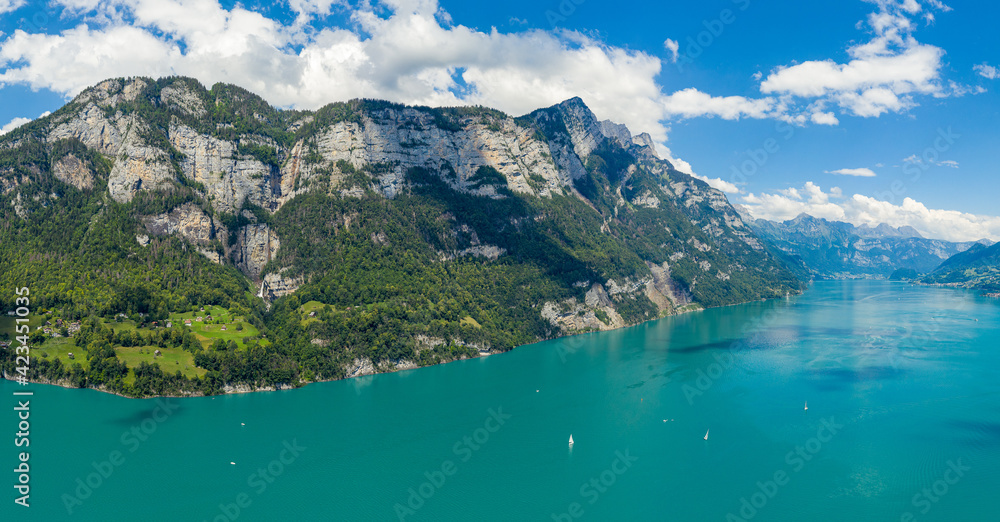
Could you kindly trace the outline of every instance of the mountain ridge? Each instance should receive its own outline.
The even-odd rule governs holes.
[[[368,99],[331,103],[315,111],[277,110],[246,89],[218,83],[210,89],[187,77],[110,79],[86,90],[60,110],[0,138],[0,239],[31,237],[31,242],[8,241],[0,261],[7,284],[33,277],[43,307],[55,315],[90,320],[88,332],[107,341],[109,351],[85,343],[86,352],[122,353],[111,318],[121,313],[166,350],[184,349],[193,359],[191,375],[160,379],[178,390],[217,391],[225,387],[286,385],[384,371],[503,351],[525,343],[573,333],[616,328],[692,309],[785,295],[803,287],[765,247],[721,193],[657,157],[649,136],[595,117],[579,97],[516,118],[485,107],[428,108]],[[166,321],[203,305],[222,306],[260,332],[224,346],[184,329],[168,334],[146,329],[151,320]],[[131,366],[115,378],[75,369],[90,384],[137,395],[154,393],[129,381],[136,373]],[[248,358],[259,357],[270,370],[245,368]]]
[[[779,222],[754,218],[744,209],[739,209],[750,227],[760,236],[773,244],[785,261],[802,277],[828,279],[866,277],[873,278],[887,278],[897,270],[912,271],[923,274],[929,273],[950,257],[982,242],[954,242],[925,238],[916,230],[907,226],[896,228],[883,223],[874,227],[827,220],[803,213],[790,220]]]

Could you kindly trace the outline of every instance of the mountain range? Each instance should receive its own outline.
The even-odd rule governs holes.
[[[782,258],[800,277],[818,279],[886,278],[898,270],[912,271],[918,274],[930,273],[950,258],[975,246],[987,246],[992,243],[986,239],[976,242],[954,242],[925,238],[916,230],[911,227],[894,228],[884,224],[872,227],[833,221],[802,214],[791,220],[779,222],[753,218],[741,207],[741,215],[754,232],[775,248],[775,254]]]
[[[83,91],[67,105],[0,138],[0,282],[4,288],[28,286],[42,327],[74,321],[81,330],[71,338],[33,334],[42,353],[32,378],[96,387],[128,395],[211,393],[237,388],[277,387],[411,367],[499,352],[523,344],[573,333],[616,328],[689,310],[786,295],[804,286],[755,234],[721,193],[659,158],[649,136],[595,117],[579,97],[516,118],[485,107],[428,108],[367,99],[333,103],[314,111],[276,109],[250,91],[231,85],[204,86],[188,77],[110,79]],[[13,310],[15,295],[0,296],[0,308]],[[4,373],[13,373],[14,356],[4,351]],[[175,358],[176,369],[155,358],[165,355]],[[206,309],[217,315],[197,325]],[[86,358],[67,355],[73,347]]]

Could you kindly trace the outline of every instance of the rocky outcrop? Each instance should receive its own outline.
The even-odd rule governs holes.
[[[580,158],[587,158],[600,144],[606,137],[602,129],[601,123],[584,103],[582,99],[576,97],[560,103],[557,107],[562,116],[562,120],[569,134],[576,155]]]
[[[93,188],[94,184],[94,174],[85,162],[81,160],[72,154],[68,154],[52,164],[52,173],[56,178],[73,186],[81,190],[85,190]]]
[[[258,280],[265,265],[275,257],[280,246],[278,235],[265,224],[251,224],[237,231],[237,245],[232,254],[237,267],[254,280]]]
[[[82,92],[74,101],[81,104],[94,103],[99,106],[114,108],[119,102],[132,101],[149,85],[148,81],[142,78],[131,78],[127,79],[112,79],[106,80]]]
[[[366,357],[362,358],[356,358],[345,367],[346,373],[345,378],[352,378],[376,373],[376,369],[375,366],[369,358]]]
[[[661,201],[648,190],[633,199],[631,203],[634,205],[647,208],[659,208]]]
[[[197,245],[208,245],[216,236],[216,229],[213,219],[196,206],[189,203],[174,209],[167,213],[143,218],[143,223],[147,231],[154,236],[161,236],[176,234]]]
[[[487,166],[496,169],[504,178],[507,187],[515,192],[548,196],[566,183],[551,159],[551,152],[546,143],[533,138],[533,130],[518,125],[512,118],[494,120],[486,125],[476,118],[470,118],[461,130],[444,130],[437,126],[432,115],[414,108],[384,110],[375,115],[362,117],[362,123],[342,122],[333,125],[317,137],[315,143],[326,165],[332,165],[343,159],[361,171],[367,166],[380,166],[373,174],[378,190],[388,197],[394,197],[405,185],[405,174],[410,168],[419,167],[449,173],[442,178],[459,191],[495,197],[498,193],[493,185],[476,185],[472,180],[480,167]],[[301,176],[308,179],[312,173],[302,171]],[[337,178],[331,184],[337,185]]]
[[[28,213],[24,208],[20,192],[16,196],[11,202],[12,206],[14,207],[15,213],[19,218],[23,219],[27,219]]]
[[[477,245],[468,248],[451,252],[439,252],[439,261],[450,261],[457,258],[469,256],[474,257],[483,257],[494,261],[506,253],[506,249],[492,245]]]
[[[206,117],[208,113],[200,97],[195,93],[191,87],[187,85],[185,80],[177,80],[172,84],[162,89],[160,93],[161,103],[170,107],[175,108],[192,116],[198,118]]]
[[[667,262],[658,265],[647,262],[648,267],[652,275],[652,279],[646,282],[645,291],[646,296],[659,308],[661,315],[672,313],[692,303],[692,296],[676,281],[670,277],[670,270]]]
[[[276,195],[272,183],[272,173],[270,167],[253,158],[239,155],[236,143],[201,134],[189,127],[174,121],[170,127],[170,143],[185,156],[180,163],[181,169],[186,177],[204,185],[206,195],[220,211],[232,213],[239,211],[245,200],[267,209],[276,210],[280,205],[280,189]]]
[[[48,140],[52,142],[64,139],[74,138],[82,142],[88,147],[108,156],[116,156],[122,144],[122,135],[125,130],[119,124],[105,117],[105,111],[95,103],[90,103],[74,116],[59,124],[48,134]]]
[[[261,283],[261,287],[258,293],[259,297],[269,302],[280,297],[293,293],[302,283],[302,278],[290,278],[283,275],[283,271],[278,273],[270,273],[265,275]]]
[[[588,331],[610,330],[623,327],[627,325],[626,321],[618,314],[608,293],[600,283],[592,285],[585,295],[582,303],[574,297],[560,302],[545,302],[542,307],[541,316],[565,333],[578,333]]]
[[[129,202],[140,189],[153,190],[170,186],[175,177],[169,154],[160,148],[149,145],[142,137],[143,132],[150,132],[145,123],[133,120],[116,156],[116,160],[109,176],[108,183],[109,194],[118,202]]]

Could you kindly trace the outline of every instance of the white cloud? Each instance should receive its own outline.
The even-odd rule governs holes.
[[[851,176],[858,177],[876,177],[876,173],[868,168],[846,168],[830,171],[826,171],[826,173],[830,174]]]
[[[669,38],[664,41],[664,46],[670,53],[670,59],[671,63],[676,63],[679,53],[679,43],[676,41]]]
[[[684,118],[715,116],[730,120],[738,119],[742,117],[757,118],[767,118],[774,115],[775,102],[772,98],[752,99],[740,96],[714,97],[693,88],[686,88],[663,98],[663,105],[669,115]]]
[[[952,160],[935,160],[928,158],[921,158],[914,154],[901,160],[906,163],[926,168],[930,165],[941,167],[959,168],[959,162]]]
[[[839,121],[833,112],[815,112],[810,117],[811,121],[815,124],[824,125],[838,125]]]
[[[708,178],[708,177],[692,173],[691,175],[697,179],[705,182],[711,187],[726,193],[736,194],[740,192],[739,188],[734,184],[721,179],[722,178]]]
[[[981,76],[991,80],[995,79],[1000,78],[1000,70],[998,67],[989,65],[985,63],[974,65],[973,69]]]
[[[877,5],[878,11],[869,15],[867,24],[875,34],[872,40],[847,48],[851,61],[839,63],[831,59],[807,61],[777,68],[768,75],[761,84],[761,91],[766,94],[806,98],[835,103],[843,110],[860,117],[877,117],[888,112],[902,112],[916,105],[915,95],[942,97],[963,95],[969,90],[955,83],[942,84],[940,74],[944,50],[936,46],[919,43],[912,35],[914,28],[910,18],[921,12],[924,7],[915,0],[867,0]],[[945,12],[951,9],[939,2],[928,2],[932,7]]]
[[[787,189],[775,194],[750,194],[744,197],[742,203],[754,217],[779,221],[791,219],[802,213],[817,217],[860,225],[876,226],[882,223],[895,227],[911,226],[926,237],[957,241],[974,241],[985,237],[995,241],[1000,240],[1000,217],[970,214],[952,210],[930,209],[923,204],[907,197],[898,205],[860,194],[835,202],[830,199],[841,199],[842,193],[838,188],[826,192],[810,181],[801,190]]]
[[[27,2],[27,0],[0,0],[0,14],[14,11],[25,5]]]
[[[763,93],[791,94],[802,97],[819,97],[834,93],[863,91],[878,86],[886,86],[887,90],[898,93],[921,92],[932,92],[938,88],[934,81],[938,78],[938,71],[944,51],[934,46],[916,44],[899,54],[887,55],[877,54],[865,55],[846,64],[838,64],[832,60],[806,62],[796,65],[780,68],[768,75],[760,87]]]
[[[9,122],[1,127],[0,128],[0,135],[3,135],[33,120],[27,118],[19,117],[15,117]]]

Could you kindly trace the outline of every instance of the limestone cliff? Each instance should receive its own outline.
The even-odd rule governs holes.
[[[167,213],[146,217],[142,220],[146,230],[152,235],[161,236],[175,234],[199,246],[207,246],[216,236],[217,230],[212,218],[195,205],[191,204],[185,204]]]
[[[233,252],[233,258],[238,268],[254,280],[259,280],[264,266],[274,258],[280,246],[280,241],[277,235],[265,224],[251,224],[237,231],[237,246]]]

